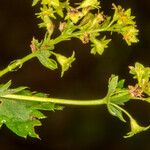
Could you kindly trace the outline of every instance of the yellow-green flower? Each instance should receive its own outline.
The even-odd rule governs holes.
[[[146,127],[141,126],[136,122],[137,121],[132,118],[130,118],[131,131],[129,133],[128,132],[126,136],[124,136],[124,138],[128,138],[133,136],[138,133],[148,130],[150,127],[150,125]]]
[[[113,20],[114,20],[118,22],[118,24],[123,25],[135,25],[135,21],[133,19],[136,17],[132,16],[131,15],[131,9],[124,10],[120,5],[118,6],[114,5],[116,4],[111,4],[113,5],[113,10],[114,8],[115,12]]]
[[[62,78],[63,76],[65,71],[67,71],[71,66],[72,62],[76,61],[75,60],[75,52],[73,52],[72,56],[68,58],[60,54],[56,54],[57,61],[58,61],[62,68],[61,75]]]
[[[68,11],[67,16],[66,15],[65,20],[68,19],[70,19],[73,23],[77,23],[83,16],[83,13],[79,11],[79,10],[74,8],[70,8]]]
[[[90,39],[92,43],[91,46],[92,46],[91,53],[94,54],[99,53],[97,54],[102,55],[104,51],[104,49],[108,47],[108,43],[112,40],[110,39],[106,39],[105,37],[99,40],[96,38],[92,38]]]
[[[123,29],[123,34],[122,32],[123,38],[127,43],[129,46],[133,43],[137,43],[139,41],[137,37],[139,30],[138,32],[138,28],[137,30],[134,26],[128,26],[124,28]]]

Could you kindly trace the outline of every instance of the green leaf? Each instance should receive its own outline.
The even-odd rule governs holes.
[[[110,79],[109,80],[108,88],[107,99],[107,108],[110,114],[119,118],[121,121],[126,122],[123,117],[122,112],[121,110],[113,105],[113,103],[116,104],[122,104],[124,101],[124,95],[122,93],[116,94],[118,84],[118,76],[112,75]],[[120,85],[121,83],[121,82],[119,83]]]
[[[9,81],[5,84],[1,84],[0,87],[0,96],[7,94],[11,94],[20,92],[21,91],[26,89],[28,87],[22,86],[14,89],[10,89],[11,84],[11,80]]]
[[[108,89],[108,94],[106,95],[110,95],[109,96],[113,94],[115,91],[117,87],[118,83],[118,76],[112,75],[109,80]]]
[[[0,94],[1,94],[7,90],[11,85],[11,80],[9,81],[5,84],[1,84],[0,87]]]
[[[123,78],[121,81],[120,79],[117,85],[117,89],[118,88],[122,89],[124,86],[125,80]]]
[[[53,111],[59,109],[60,111],[60,107],[54,106],[56,105],[51,103],[33,102],[18,101],[11,99],[1,98],[0,101],[0,125],[4,124],[17,135],[25,138],[28,136],[39,138],[35,131],[34,127],[42,125],[41,124],[39,120],[45,118],[45,115],[38,110],[46,110]]]
[[[129,101],[130,99],[130,95],[128,91],[129,90],[122,90],[117,94],[113,95],[110,99],[110,102],[113,103],[117,104],[118,105],[124,105],[124,103]]]
[[[124,105],[124,103],[130,100],[130,95],[128,90],[124,89],[124,84],[125,80],[122,80],[118,81],[118,76],[112,75],[109,80],[108,87],[108,91],[107,96],[110,102],[121,105]]]
[[[21,91],[26,89],[28,87],[22,86],[14,89],[9,89],[5,91],[1,94],[0,95],[12,94],[17,93]]]
[[[110,102],[107,106],[109,113],[114,116],[119,118],[121,121],[126,122],[124,118],[123,117],[122,111],[120,110],[116,107],[112,105],[111,104]]]
[[[43,49],[45,50],[41,50],[37,53],[37,57],[41,64],[47,68],[53,70],[57,69],[57,64],[55,60],[48,58],[52,55],[51,54],[48,50]]]
[[[33,6],[34,6],[41,0],[33,0],[32,5]]]
[[[38,133],[37,135],[34,128],[41,125],[40,119],[42,119],[46,117],[44,114],[39,111],[40,110],[46,110],[51,111],[58,110],[62,110],[63,107],[55,105],[54,103],[42,102],[25,101],[21,100],[16,100],[12,98],[8,98],[0,97],[0,126],[2,126],[4,124],[17,135],[22,137],[27,138],[27,136],[30,136],[35,138],[39,138]],[[47,97],[47,95],[43,93],[37,93],[33,94],[32,92],[28,90],[24,90],[23,86],[15,89],[9,89],[4,93],[10,94],[9,91],[13,90],[13,92],[17,92],[15,94],[30,96],[43,97]]]

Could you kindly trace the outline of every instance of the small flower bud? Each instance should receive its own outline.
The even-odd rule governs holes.
[[[62,32],[65,30],[66,26],[66,22],[60,22],[59,26],[59,30]]]

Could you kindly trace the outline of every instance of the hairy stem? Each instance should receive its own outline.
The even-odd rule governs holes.
[[[67,99],[51,98],[38,97],[34,96],[24,96],[20,95],[10,94],[11,95],[5,95],[0,97],[2,98],[6,98],[12,100],[28,101],[41,102],[49,102],[58,104],[73,105],[87,106],[90,105],[102,105],[106,104],[106,98],[99,99],[93,100],[75,100]]]

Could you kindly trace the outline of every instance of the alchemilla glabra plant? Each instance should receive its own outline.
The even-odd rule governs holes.
[[[129,46],[138,42],[137,36],[139,31],[138,30],[134,19],[135,17],[131,15],[131,9],[126,10],[120,6],[112,4],[112,8],[115,13],[111,16],[107,16],[101,9],[101,4],[99,0],[84,0],[80,3],[75,4],[73,8],[70,4],[69,0],[62,1],[58,0],[33,0],[32,6],[39,5],[40,9],[35,15],[42,21],[39,25],[40,28],[45,28],[45,35],[41,41],[35,38],[32,39],[30,47],[31,47],[31,53],[23,58],[15,60],[12,62],[4,69],[0,71],[0,77],[4,76],[7,73],[13,71],[17,68],[22,68],[23,64],[31,59],[36,57],[43,66],[51,70],[56,70],[60,65],[61,69],[61,77],[63,77],[65,72],[68,71],[75,60],[75,50],[70,57],[63,56],[62,54],[55,52],[55,47],[58,43],[75,38],[79,39],[84,44],[91,44],[91,55],[102,55],[105,50],[111,41],[107,36],[103,36],[106,32],[110,32],[112,34],[115,32],[122,36],[122,38]],[[97,105],[105,105],[110,114],[126,123],[125,115],[129,118],[131,130],[123,137],[127,138],[150,128],[150,126],[140,126],[136,120],[131,116],[129,112],[125,110],[123,106],[129,101],[133,100],[138,101],[144,101],[150,103],[150,67],[145,67],[136,61],[135,66],[129,66],[130,72],[136,81],[136,85],[129,85],[125,88],[124,84],[125,80],[120,80],[118,76],[114,75],[111,76],[108,82],[108,91],[105,97],[101,99],[89,100],[76,100],[66,99],[50,98],[47,94],[31,92],[27,87],[19,87],[12,89],[11,86],[11,80],[4,84],[0,84],[0,126],[5,125],[17,135],[25,138],[28,136],[39,138],[38,134],[35,133],[34,127],[41,125],[40,120],[46,117],[39,110],[47,110],[51,111],[58,110],[62,110],[64,105],[78,105],[82,106]],[[59,35],[56,37],[52,34],[57,30],[59,31]],[[56,19],[61,20],[57,25],[54,23]]]

